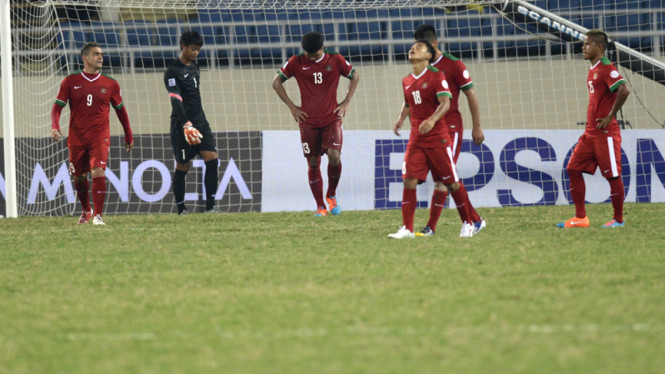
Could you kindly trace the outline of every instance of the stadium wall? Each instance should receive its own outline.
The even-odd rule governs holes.
[[[588,64],[580,60],[562,60],[555,63],[548,61],[468,63],[480,102],[483,128],[488,129],[572,129],[581,128],[578,123],[585,120],[588,99],[585,84]],[[214,131],[290,130],[296,128],[287,109],[279,100],[271,88],[271,82],[276,72],[277,67],[264,69],[203,70],[201,87],[206,114]],[[360,65],[356,67],[362,78],[344,123],[346,130],[369,130],[390,129],[399,112],[402,101],[401,78],[411,72],[407,64],[390,65]],[[112,74],[120,83],[134,132],[138,134],[163,133],[168,131],[171,107],[162,82],[162,72],[146,73]],[[48,77],[36,84],[17,76],[14,81],[15,87],[29,87],[14,94],[16,102],[31,105],[16,105],[15,114],[17,120],[16,137],[35,136],[36,130],[44,129],[44,136],[48,136],[50,125],[50,109],[63,75]],[[622,70],[633,82],[634,93],[624,106],[624,115],[636,129],[652,129],[661,128],[659,124],[648,118],[644,109],[636,99],[637,94],[657,119],[665,118],[665,109],[657,95],[644,95],[643,92],[656,92],[639,87],[657,84]],[[460,108],[466,124],[471,122],[465,98],[461,98]],[[284,86],[294,99],[299,97],[296,82],[289,82]],[[114,114],[110,117],[112,134],[121,134],[122,130]],[[26,123],[20,118],[35,118],[34,110],[41,110],[44,114],[38,117],[43,123]],[[339,90],[341,97],[349,86],[343,78]],[[64,126],[69,117],[67,108],[60,123]],[[51,92],[44,92],[43,87],[54,87]]]

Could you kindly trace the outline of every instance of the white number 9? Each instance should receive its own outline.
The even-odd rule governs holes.
[[[92,94],[88,94],[87,97],[87,106],[91,106],[92,104],[93,98]]]

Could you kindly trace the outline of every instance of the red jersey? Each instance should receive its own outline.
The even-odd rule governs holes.
[[[431,116],[436,110],[440,104],[438,100],[439,96],[447,96],[452,99],[452,95],[444,73],[429,65],[419,76],[411,74],[402,79],[405,101],[410,110],[411,131],[409,141],[412,145],[418,145],[424,147],[445,147],[449,145],[449,137],[444,118],[440,119],[435,125],[432,130],[425,134],[420,134],[418,130],[420,123]]]
[[[589,101],[587,115],[586,131],[592,134],[600,134],[605,131],[620,133],[619,125],[614,117],[610,124],[604,129],[600,129],[596,128],[598,122],[596,120],[607,116],[610,112],[616,100],[616,91],[618,87],[626,82],[613,65],[605,56],[594,65],[590,67],[589,73],[587,79],[587,86],[589,93]]]
[[[70,121],[67,141],[69,146],[84,146],[100,140],[110,141],[109,116],[110,109],[109,104],[113,105],[115,109],[120,109],[123,105],[119,84],[112,78],[101,73],[94,75],[79,71],[64,78],[54,103],[64,107],[69,101],[70,109]]]
[[[333,111],[338,107],[337,91],[340,75],[352,79],[354,68],[340,54],[325,50],[322,58],[317,61],[312,61],[303,53],[291,57],[278,72],[284,82],[294,76],[298,83],[301,99],[301,108],[308,116],[304,122],[311,127],[324,127],[337,120],[338,116]]]
[[[447,53],[443,53],[432,65],[444,73],[449,84],[452,96],[449,109],[444,117],[447,126],[454,126],[455,131],[462,132],[463,130],[462,117],[459,111],[459,104],[460,90],[465,91],[473,87],[473,82],[465,65],[462,61]]]

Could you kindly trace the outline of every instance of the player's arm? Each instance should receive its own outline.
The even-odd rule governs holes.
[[[422,134],[426,134],[431,131],[434,126],[445,114],[448,110],[450,106],[450,96],[447,96],[451,93],[448,93],[448,95],[443,94],[437,95],[438,100],[439,104],[437,108],[433,114],[422,122],[417,130]]]
[[[131,151],[133,148],[133,134],[130,125],[128,114],[123,102],[119,105],[114,107],[117,116],[123,128],[124,133],[125,137],[124,147],[127,152]]]
[[[472,87],[466,89],[462,88],[462,90],[466,96],[468,103],[472,119],[473,126],[472,131],[472,137],[474,144],[479,145],[483,143],[484,139],[484,133],[481,126],[480,120],[480,116],[479,101],[474,88]]]
[[[283,82],[289,79],[280,72],[278,74],[273,78],[272,86],[275,91],[281,100],[286,104],[290,111],[296,122],[304,122],[308,115],[306,112],[302,111],[301,107],[297,106],[293,102],[289,97],[283,85]]]
[[[51,113],[51,119],[52,125],[51,123],[52,128],[51,133],[52,138],[55,142],[59,142],[63,136],[60,127],[59,122],[61,115],[62,110],[64,106],[57,99],[52,108]]]
[[[69,99],[69,81],[66,77],[61,84],[53,106],[51,112],[51,127],[52,125],[51,133],[52,139],[57,142],[63,138],[60,127],[59,122],[61,115],[62,110],[67,103]]]
[[[344,99],[337,107],[333,112],[340,117],[344,117],[346,113],[351,100],[355,92],[359,82],[359,76],[358,72],[354,69],[351,74],[352,74],[350,80],[349,88],[346,95]]]
[[[183,133],[188,144],[193,145],[200,144],[203,136],[193,125],[191,121],[188,120],[180,91],[177,85],[177,80],[175,75],[170,69],[165,72],[164,79],[165,84],[175,116],[178,122],[183,128]]]
[[[617,93],[616,99],[611,109],[611,110],[607,117],[596,119],[597,123],[598,121],[597,128],[602,129],[609,125],[609,124],[616,115],[621,108],[625,102],[630,93],[630,89],[627,84],[624,83],[619,85],[616,91]]]
[[[405,120],[410,114],[410,109],[406,101],[404,101],[399,116],[393,127],[393,132],[398,136],[402,136],[399,132],[403,126],[403,124]]]

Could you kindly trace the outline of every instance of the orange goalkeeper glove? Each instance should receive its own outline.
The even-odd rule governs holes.
[[[183,127],[185,138],[186,140],[189,145],[195,145],[200,144],[203,137],[199,130],[194,127],[190,121],[188,121]]]

